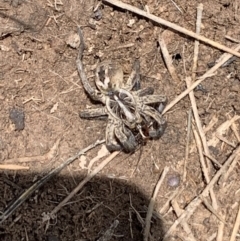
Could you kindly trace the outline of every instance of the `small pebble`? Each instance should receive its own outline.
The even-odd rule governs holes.
[[[99,8],[95,11],[94,11],[93,15],[93,19],[97,21],[101,20],[103,15],[102,14],[101,8],[100,10]]]
[[[175,175],[177,174],[170,176],[167,181],[167,184],[171,187],[178,187],[180,183],[180,179],[179,175]]]
[[[15,130],[18,130],[19,131],[24,129],[25,125],[24,120],[25,122],[25,115],[23,111],[19,109],[14,108],[10,110],[9,117],[11,121],[12,121],[15,126]]]
[[[66,40],[67,45],[75,49],[79,47],[80,43],[80,38],[78,34],[74,33],[73,33],[69,35],[67,41]]]

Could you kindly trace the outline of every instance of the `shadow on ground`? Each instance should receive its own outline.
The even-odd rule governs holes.
[[[49,226],[42,222],[44,214],[51,212],[76,186],[84,177],[58,176],[51,180],[37,191],[0,226],[0,241],[21,240],[38,241],[97,240],[108,230],[115,220],[120,221],[117,227],[114,231],[114,235],[110,240],[143,240],[143,228],[141,222],[141,218],[145,220],[147,209],[149,202],[141,191],[134,185],[130,185],[125,181],[100,177],[94,178],[83,187],[57,214],[57,218],[50,221]],[[1,179],[0,186],[1,193],[0,210],[4,211],[7,206],[13,201],[27,188],[33,184],[32,180],[36,179],[36,175],[26,176],[18,174],[14,176],[3,172]],[[162,222],[158,216],[154,214],[152,219],[151,234],[154,240],[161,240],[163,229]]]

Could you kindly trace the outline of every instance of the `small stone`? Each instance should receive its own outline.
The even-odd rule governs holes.
[[[136,22],[135,19],[130,19],[127,25],[128,27],[132,28],[132,27],[135,23]]]
[[[70,34],[66,42],[67,44],[68,45],[73,48],[75,49],[79,47],[80,43],[80,39],[78,34],[76,33],[72,33],[74,34]]]
[[[9,117],[11,121],[12,121],[15,126],[15,130],[18,130],[19,131],[24,129],[25,125],[24,120],[25,122],[25,115],[23,111],[19,109],[14,108],[10,110],[10,112]]]
[[[101,20],[103,15],[101,9],[99,8],[95,11],[94,11],[93,15],[93,19],[95,19],[97,21]]]
[[[168,185],[171,187],[178,187],[180,183],[180,179],[179,175],[175,174],[175,175],[170,176],[167,181]]]

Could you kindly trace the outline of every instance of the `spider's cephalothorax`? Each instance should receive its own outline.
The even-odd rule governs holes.
[[[99,63],[96,69],[96,77],[95,79],[96,89],[92,88],[85,74],[83,66],[82,59],[84,48],[84,42],[81,30],[79,28],[79,34],[81,43],[77,62],[78,71],[84,88],[92,99],[100,102],[105,106],[95,109],[85,110],[80,112],[80,117],[89,119],[92,118],[98,118],[104,116],[108,117],[108,121],[106,129],[106,145],[109,151],[121,150],[122,149],[127,152],[133,152],[136,148],[138,144],[137,139],[140,135],[142,139],[149,138],[160,138],[166,127],[166,122],[161,113],[166,104],[166,97],[159,95],[153,95],[154,90],[151,87],[143,89],[140,88],[140,65],[138,60],[134,61],[133,70],[129,77],[125,80],[121,66],[115,61],[110,61],[110,60]]]

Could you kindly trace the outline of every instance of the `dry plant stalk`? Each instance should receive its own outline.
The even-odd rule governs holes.
[[[199,41],[197,40],[195,40],[194,47],[194,55],[193,59],[192,74],[192,81],[195,81],[196,76],[197,64],[199,49]],[[197,13],[196,30],[196,34],[200,35],[201,23],[202,17],[203,5],[204,4],[200,3],[197,8]]]
[[[78,184],[78,186],[73,189],[68,196],[64,198],[64,200],[59,203],[52,211],[50,214],[50,217],[54,217],[57,212],[75,195],[85,184],[89,181],[99,172],[113,159],[121,152],[117,151],[115,152],[114,152],[104,160],[91,172]]]
[[[0,171],[1,169],[4,170],[29,170],[29,167],[28,166],[24,166],[12,164],[1,164],[0,167]]]
[[[239,228],[240,224],[240,206],[239,204],[239,208],[236,220],[233,228],[231,236],[230,241],[235,241]]]
[[[172,63],[172,59],[170,55],[169,54],[167,47],[164,40],[160,34],[158,40],[160,46],[163,57],[168,70],[171,76],[174,81],[175,82],[179,83],[180,81],[180,80],[176,72],[175,68]]]
[[[184,28],[179,26],[176,24],[172,23],[154,15],[144,11],[131,5],[122,2],[117,0],[103,0],[103,2],[108,3],[114,6],[116,6],[120,8],[137,14],[153,21],[159,24],[163,25],[194,38],[210,45],[214,47],[229,53],[238,57],[240,57],[240,53],[239,53],[235,50],[228,48],[228,47],[218,43],[203,36],[197,34]]]
[[[151,219],[155,202],[156,201],[156,197],[162,184],[164,179],[166,175],[169,170],[169,167],[165,167],[159,180],[156,186],[152,197],[149,204],[146,218],[145,223],[145,227],[143,236],[144,236],[143,240],[145,241],[149,241],[148,240],[150,229]]]
[[[196,81],[188,88],[184,91],[171,102],[166,106],[162,113],[163,114],[167,112],[168,111],[183,98],[188,94],[195,88],[204,80],[209,77],[212,76],[215,71],[225,63],[228,59],[232,57],[232,55],[230,54],[226,54],[225,52],[216,62],[218,63],[215,65],[210,69]],[[240,50],[240,44],[233,49],[236,51]]]
[[[104,233],[102,237],[97,240],[98,241],[109,241],[111,240],[115,230],[117,227],[119,223],[119,222],[118,220],[114,220],[114,221],[106,232]]]
[[[23,157],[8,159],[3,162],[7,163],[20,162],[20,163],[31,162],[45,162],[49,161],[54,158],[57,152],[58,147],[61,139],[59,138],[54,144],[52,148],[48,152],[43,155],[34,156],[28,157]]]
[[[221,175],[226,172],[229,167],[236,156],[240,154],[240,146],[236,148],[236,149],[232,154],[226,161],[222,167],[218,171],[208,184],[204,189],[201,194],[191,201],[187,206],[184,211],[180,216],[180,217],[175,220],[175,221],[165,234],[163,238],[163,241],[167,241],[169,236],[173,234],[175,231],[178,225],[182,223],[182,222],[186,222],[194,212],[198,206],[202,203],[202,198],[207,197],[209,192],[213,187],[218,180]]]
[[[179,189],[178,187],[170,196],[163,206],[162,207],[159,212],[159,213],[163,215],[163,214],[167,212],[167,209],[169,209],[170,204],[172,201],[173,200],[177,198],[183,190],[183,188]]]
[[[85,148],[80,151],[75,155],[69,158],[60,165],[59,166],[52,170],[46,175],[39,180],[38,180],[30,187],[26,190],[13,202],[12,202],[0,216],[0,224],[2,224],[16,209],[20,206],[38,189],[58,173],[64,168],[75,160],[80,156],[84,154],[88,151],[100,144],[104,143],[106,141],[104,140],[99,140]]]
[[[181,225],[182,225],[183,228],[187,235],[186,238],[187,241],[196,241],[196,240],[191,230],[191,229],[187,223],[183,221]],[[176,200],[172,200],[171,204],[172,204],[173,209],[175,212],[178,218],[184,211],[179,207],[179,206]]]
[[[185,152],[184,164],[183,173],[183,179],[184,183],[186,181],[187,173],[187,165],[189,157],[189,145],[190,139],[191,129],[192,115],[192,111],[191,108],[188,112],[188,116],[187,131],[186,145]]]
[[[200,118],[199,116],[197,107],[195,99],[194,94],[193,92],[190,92],[189,95],[191,103],[194,116],[195,120],[198,130],[199,135],[200,135],[201,140],[200,144],[198,140],[197,145],[199,152],[200,159],[201,163],[201,166],[203,170],[206,181],[207,181],[208,184],[210,180],[209,176],[209,172],[206,165],[205,164],[204,157],[202,153],[202,145],[204,150],[208,155],[210,153],[207,145],[207,141],[204,133]],[[210,190],[210,195],[212,200],[212,204],[214,209],[217,210],[218,207],[215,195],[213,191],[214,190]],[[186,81],[187,86],[188,88],[191,84],[191,78],[187,76]],[[195,134],[195,138],[197,138],[199,136],[196,137],[196,131]]]
[[[216,241],[222,241],[223,240],[223,236],[224,232],[223,233],[225,222],[225,216],[223,216],[223,221],[219,221],[218,231],[217,234]]]

